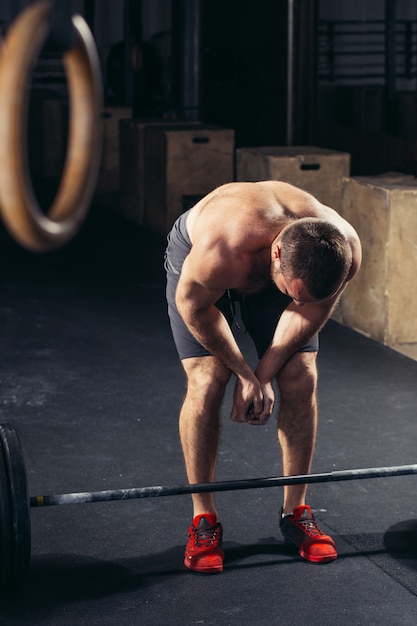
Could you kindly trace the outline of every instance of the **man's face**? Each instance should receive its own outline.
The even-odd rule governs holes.
[[[342,285],[339,286],[337,290],[327,297],[320,299],[315,298],[311,296],[301,279],[297,278],[287,280],[282,273],[279,271],[274,273],[273,280],[275,284],[281,292],[290,297],[297,306],[302,306],[309,303],[323,303],[328,301],[335,297],[340,290],[341,292]]]
[[[310,295],[301,279],[297,278],[289,280],[286,280],[283,274],[279,271],[272,277],[276,285],[281,292],[290,297],[297,306],[302,306],[307,303],[316,302],[318,301]]]

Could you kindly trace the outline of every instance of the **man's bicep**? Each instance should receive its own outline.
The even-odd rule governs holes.
[[[232,288],[232,278],[230,275],[230,264],[225,255],[221,256],[217,251],[212,250],[200,251],[198,252],[193,248],[184,262],[179,283],[183,294],[188,293],[199,300],[211,303],[216,302],[227,289]]]
[[[214,304],[223,294],[225,290],[221,288],[212,286],[206,276],[202,275],[188,258],[184,263],[179,281],[177,286],[176,299],[177,305],[180,310],[186,308],[189,310],[197,311],[208,307]]]

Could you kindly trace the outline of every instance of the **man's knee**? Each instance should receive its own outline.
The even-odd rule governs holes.
[[[187,377],[187,395],[197,398],[202,403],[219,400],[222,400],[228,383],[231,376],[231,371],[214,357],[199,357],[184,359],[182,363],[184,369]]]
[[[278,375],[277,380],[280,391],[282,397],[294,396],[300,398],[306,398],[311,397],[315,394],[317,387],[317,377],[318,379],[316,360],[317,356],[317,352],[306,352],[302,353],[296,353],[287,363]]]

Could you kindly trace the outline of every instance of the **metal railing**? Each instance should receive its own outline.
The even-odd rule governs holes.
[[[318,73],[320,82],[334,82],[343,83],[355,81],[367,81],[371,80],[376,84],[383,84],[386,76],[387,53],[391,55],[391,60],[395,69],[395,78],[410,80],[417,78],[417,20],[397,20],[390,27],[394,40],[393,47],[387,46],[387,24],[385,20],[350,21],[320,20],[319,27]]]

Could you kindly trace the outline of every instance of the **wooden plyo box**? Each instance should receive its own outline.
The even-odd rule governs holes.
[[[41,92],[35,92],[31,99],[29,119],[29,157],[31,172],[36,176],[57,178],[61,176],[64,166],[66,156],[69,121],[68,99],[63,97],[54,97],[49,94]],[[131,107],[113,107],[105,107],[101,114],[102,150],[96,192],[118,191],[119,185],[119,119],[130,118],[132,111]]]
[[[238,181],[278,180],[292,184],[312,194],[322,203],[339,211],[341,206],[342,180],[350,174],[350,157],[348,153],[340,152],[313,146],[265,146],[267,147],[240,148],[236,150],[236,175]]]
[[[363,260],[361,269],[346,289],[332,317],[337,321],[390,347],[417,342],[417,322],[413,312],[417,307],[417,293],[414,287],[417,268],[417,178],[395,172],[383,175],[371,177],[354,177],[344,181],[342,215],[357,231],[362,242]]]
[[[197,122],[143,122],[133,119],[129,124],[121,122],[121,184],[122,200],[125,211],[131,217],[158,232],[166,234],[178,216],[200,198],[221,184],[233,181],[234,171],[234,130],[214,126],[206,126]]]
[[[132,107],[110,106],[104,109],[102,113],[102,131],[103,135],[102,152],[98,181],[97,186],[97,191],[104,193],[114,191],[119,191],[119,174],[120,168],[119,164],[120,158],[119,143],[119,120],[131,118],[132,112]]]

